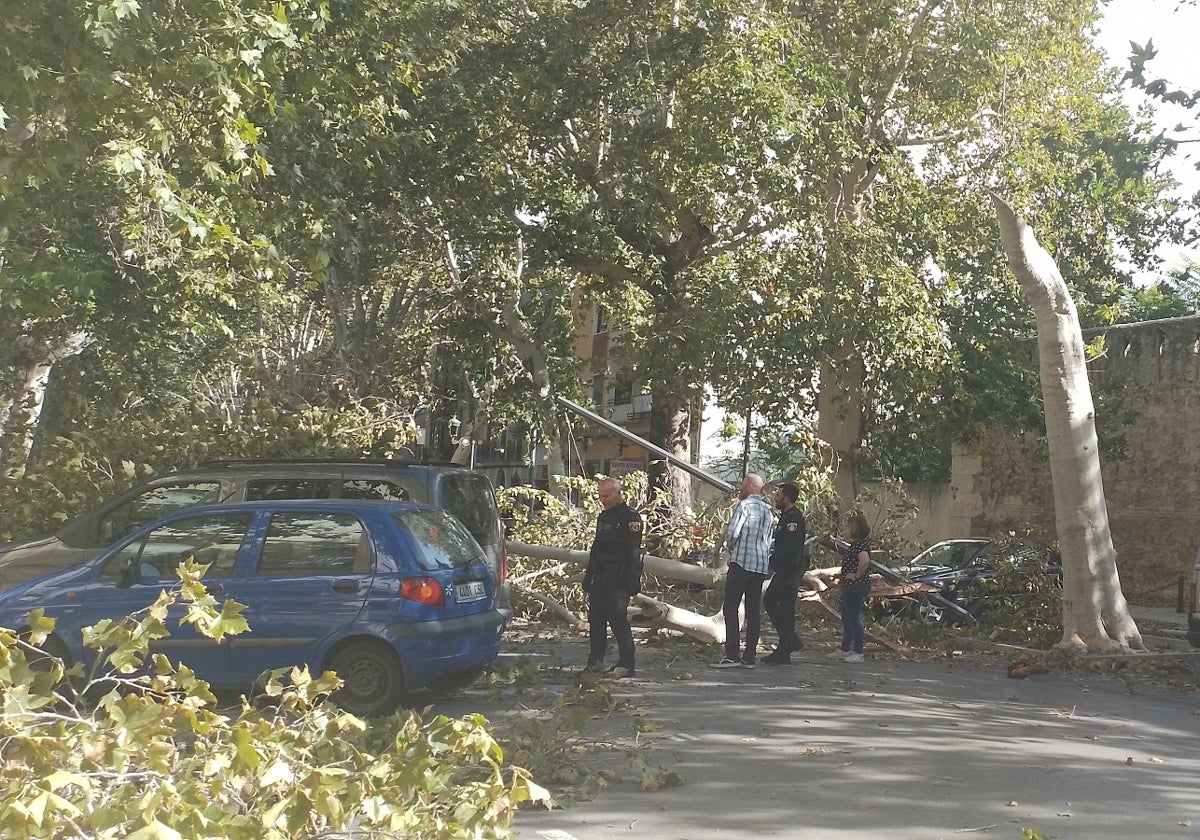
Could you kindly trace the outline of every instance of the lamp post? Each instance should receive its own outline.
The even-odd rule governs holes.
[[[451,442],[455,449],[462,444],[464,438],[458,436],[458,433],[462,426],[462,422],[455,414],[447,421],[447,425],[451,438]],[[472,428],[470,443],[469,469],[474,470],[475,466],[476,444]]]

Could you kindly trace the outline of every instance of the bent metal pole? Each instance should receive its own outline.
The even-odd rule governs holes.
[[[674,455],[616,424],[562,397],[554,397],[556,403],[562,407],[614,434],[645,449],[685,472],[724,492],[733,491],[734,485],[717,477]]]

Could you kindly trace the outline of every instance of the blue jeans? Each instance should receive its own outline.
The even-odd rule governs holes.
[[[751,663],[755,662],[761,622],[761,603],[765,574],[750,572],[735,563],[730,563],[726,579],[723,606],[723,613],[726,630],[725,656],[730,659]],[[740,639],[738,613],[743,596],[745,600],[746,636],[744,654],[740,650]]]
[[[865,602],[871,587],[869,579],[847,584],[843,583],[841,588],[840,607],[843,629],[842,650],[848,652],[862,653],[865,639],[865,628],[863,615]]]

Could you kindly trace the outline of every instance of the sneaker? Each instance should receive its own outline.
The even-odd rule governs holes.
[[[831,652],[826,654],[826,658],[837,660],[844,660],[848,653],[848,651],[840,650],[841,649],[836,649]]]
[[[634,677],[636,672],[634,667],[618,663],[608,669],[605,673],[611,675],[616,678]]]
[[[586,666],[580,671],[581,675],[599,674],[604,670],[601,662],[588,662]]]
[[[747,660],[743,659],[738,663],[740,667],[750,669],[755,669],[756,665],[755,661],[751,660]]]
[[[722,659],[717,662],[712,664],[712,667],[717,668],[730,668],[741,667],[742,663],[738,660],[732,659],[728,657],[722,657]]]
[[[763,658],[762,663],[770,665],[790,665],[791,663],[789,654],[778,649]]]
[[[845,655],[842,661],[849,663],[860,663],[865,661],[863,654],[855,652],[850,652]]]
[[[789,645],[788,653],[799,651],[804,649],[806,643],[796,635],[791,641]]]

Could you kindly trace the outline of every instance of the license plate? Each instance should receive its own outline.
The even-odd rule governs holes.
[[[479,600],[486,597],[486,591],[485,584],[481,581],[471,581],[469,582],[455,584],[456,599],[459,603]]]

